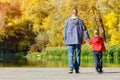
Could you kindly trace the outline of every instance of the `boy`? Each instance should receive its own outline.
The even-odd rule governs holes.
[[[104,43],[103,38],[99,36],[99,31],[98,30],[94,30],[94,34],[95,36],[90,40],[89,44],[92,45],[92,49],[94,53],[95,67],[97,72],[99,73],[103,73],[102,66],[102,53],[103,51],[106,52],[106,49]]]

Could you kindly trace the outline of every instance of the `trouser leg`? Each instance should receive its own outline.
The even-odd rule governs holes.
[[[102,53],[97,54],[99,55],[99,68],[101,71],[103,66],[102,57]]]
[[[98,58],[98,53],[96,52],[94,52],[94,58],[95,64],[95,68],[98,72],[99,67]]]
[[[75,49],[74,45],[68,45],[68,59],[69,67],[70,69],[74,69],[74,62],[73,58],[74,52],[74,47]]]
[[[81,58],[80,59],[81,51],[81,45],[79,44],[77,45],[75,45],[75,70],[78,71],[79,69]]]

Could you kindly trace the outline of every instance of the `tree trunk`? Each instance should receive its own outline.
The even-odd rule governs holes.
[[[106,42],[105,30],[104,27],[102,19],[100,15],[99,15],[98,19],[100,23],[100,26],[102,30],[102,36],[105,42]]]

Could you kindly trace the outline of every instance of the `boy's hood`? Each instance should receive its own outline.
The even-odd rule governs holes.
[[[94,41],[98,43],[101,41],[101,37],[97,36],[99,37],[94,37]]]

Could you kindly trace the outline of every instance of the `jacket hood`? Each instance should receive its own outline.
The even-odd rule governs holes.
[[[101,41],[101,37],[97,36],[99,37],[95,37],[94,41],[97,43],[100,43]]]
[[[79,18],[77,17],[73,17],[71,18],[75,25],[77,25],[79,22]]]

